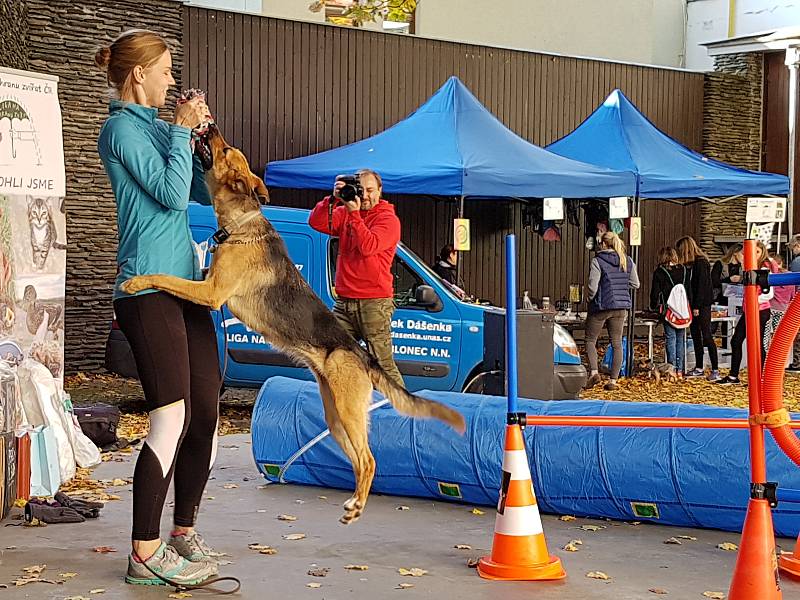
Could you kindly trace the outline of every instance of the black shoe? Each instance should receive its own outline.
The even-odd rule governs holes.
[[[721,385],[737,385],[741,384],[740,378],[736,377],[727,376],[715,382],[716,384]]]

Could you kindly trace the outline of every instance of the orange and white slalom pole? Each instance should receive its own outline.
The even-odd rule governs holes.
[[[506,428],[504,456],[502,471],[502,485],[498,504],[494,537],[491,556],[482,558],[479,562],[477,569],[481,577],[497,580],[551,580],[564,578],[566,574],[558,557],[549,555],[534,491],[521,428],[518,424],[509,424]]]

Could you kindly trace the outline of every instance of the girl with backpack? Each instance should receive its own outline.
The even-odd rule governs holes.
[[[732,358],[729,375],[715,382],[722,385],[733,385],[740,384],[739,373],[743,352],[743,344],[746,337],[746,314],[744,311],[736,325],[731,341]],[[761,365],[755,368],[755,373],[760,374],[760,368],[763,364],[766,357],[764,346],[764,337],[766,326],[771,314],[771,307],[770,302],[774,295],[774,288],[771,287],[767,293],[758,295],[759,309],[759,323],[761,355]],[[777,272],[777,265],[770,260],[767,248],[760,240],[757,244],[757,263],[760,268],[766,268],[773,272]]]
[[[610,390],[616,389],[623,358],[622,337],[627,314],[631,306],[631,289],[638,289],[640,285],[635,264],[626,253],[624,244],[617,234],[607,230],[600,238],[599,250],[591,262],[588,287],[589,309],[586,324],[586,344],[587,356],[590,368],[590,375],[586,387],[592,387],[601,381],[598,369],[598,357],[596,343],[603,326],[607,328],[613,350],[613,357],[610,381],[605,385],[605,389]]]
[[[650,297],[650,308],[658,311],[664,329],[666,345],[667,362],[673,366],[679,379],[683,377],[685,366],[685,333],[689,318],[683,327],[676,327],[666,318],[671,298],[681,295],[672,293],[678,284],[684,288],[682,292],[686,309],[690,306],[691,300],[688,292],[690,277],[689,271],[684,264],[680,264],[677,253],[673,247],[669,246],[660,249],[657,254],[658,266],[653,273]]]
[[[691,333],[695,357],[695,368],[686,373],[686,377],[702,377],[706,374],[703,367],[704,355],[704,348],[708,349],[711,366],[709,381],[717,381],[719,377],[717,348],[712,336],[711,327],[711,307],[713,303],[713,288],[710,263],[707,256],[692,237],[686,236],[677,241],[675,246],[680,263],[690,270],[690,283],[688,291],[689,296],[692,300],[693,318],[691,325]]]

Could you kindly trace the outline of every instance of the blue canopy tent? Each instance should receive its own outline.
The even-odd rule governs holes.
[[[634,195],[636,180],[630,169],[619,171],[585,164],[556,155],[526,141],[508,129],[483,106],[457,77],[451,78],[414,113],[381,133],[346,146],[299,158],[270,162],[266,167],[264,179],[268,186],[299,189],[330,189],[337,175],[369,167],[381,174],[384,191],[388,193],[438,195],[456,197],[547,197],[552,196],[576,198]]]
[[[746,170],[706,157],[683,146],[656,128],[619,89],[615,89],[595,111],[571,133],[546,147],[550,151],[565,157],[603,167],[634,172],[637,177],[637,192],[635,196],[639,198],[704,198],[737,196],[745,194],[758,195],[787,195],[789,190],[789,179],[783,175]]]
[[[612,169],[632,171],[636,174],[637,186],[633,206],[633,214],[638,215],[640,198],[653,198],[670,199],[726,197],[745,195],[787,195],[789,191],[789,179],[783,175],[745,170],[704,156],[683,146],[656,128],[619,89],[615,89],[597,109],[570,134],[547,146],[548,150],[569,158]],[[630,371],[633,356],[633,344],[628,344],[627,365]],[[632,340],[634,320],[630,318],[628,336]],[[638,248],[634,248],[634,261],[638,260]]]

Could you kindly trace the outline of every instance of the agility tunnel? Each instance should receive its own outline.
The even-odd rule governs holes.
[[[528,426],[523,430],[539,509],[547,513],[657,522],[671,525],[741,531],[749,497],[748,429]],[[460,436],[438,421],[410,419],[387,405],[371,412],[370,444],[378,466],[372,491],[385,494],[453,500],[472,505],[496,506],[500,490],[503,438],[507,407],[506,397],[425,391],[419,394],[459,409],[468,421],[466,435]],[[252,448],[259,471],[271,481],[277,481],[284,463],[327,428],[316,383],[274,376],[265,382],[258,395],[252,417]],[[596,401],[553,401],[519,400],[519,411],[532,415],[559,415],[747,419],[747,410],[673,403],[644,403]],[[283,473],[285,482],[353,490],[354,481],[350,464],[330,435],[304,451]],[[769,436],[766,446],[770,479],[780,483],[780,489],[800,490],[800,472]],[[800,529],[800,503],[781,503],[773,512],[776,534],[795,537]],[[382,400],[376,392],[374,401]]]

